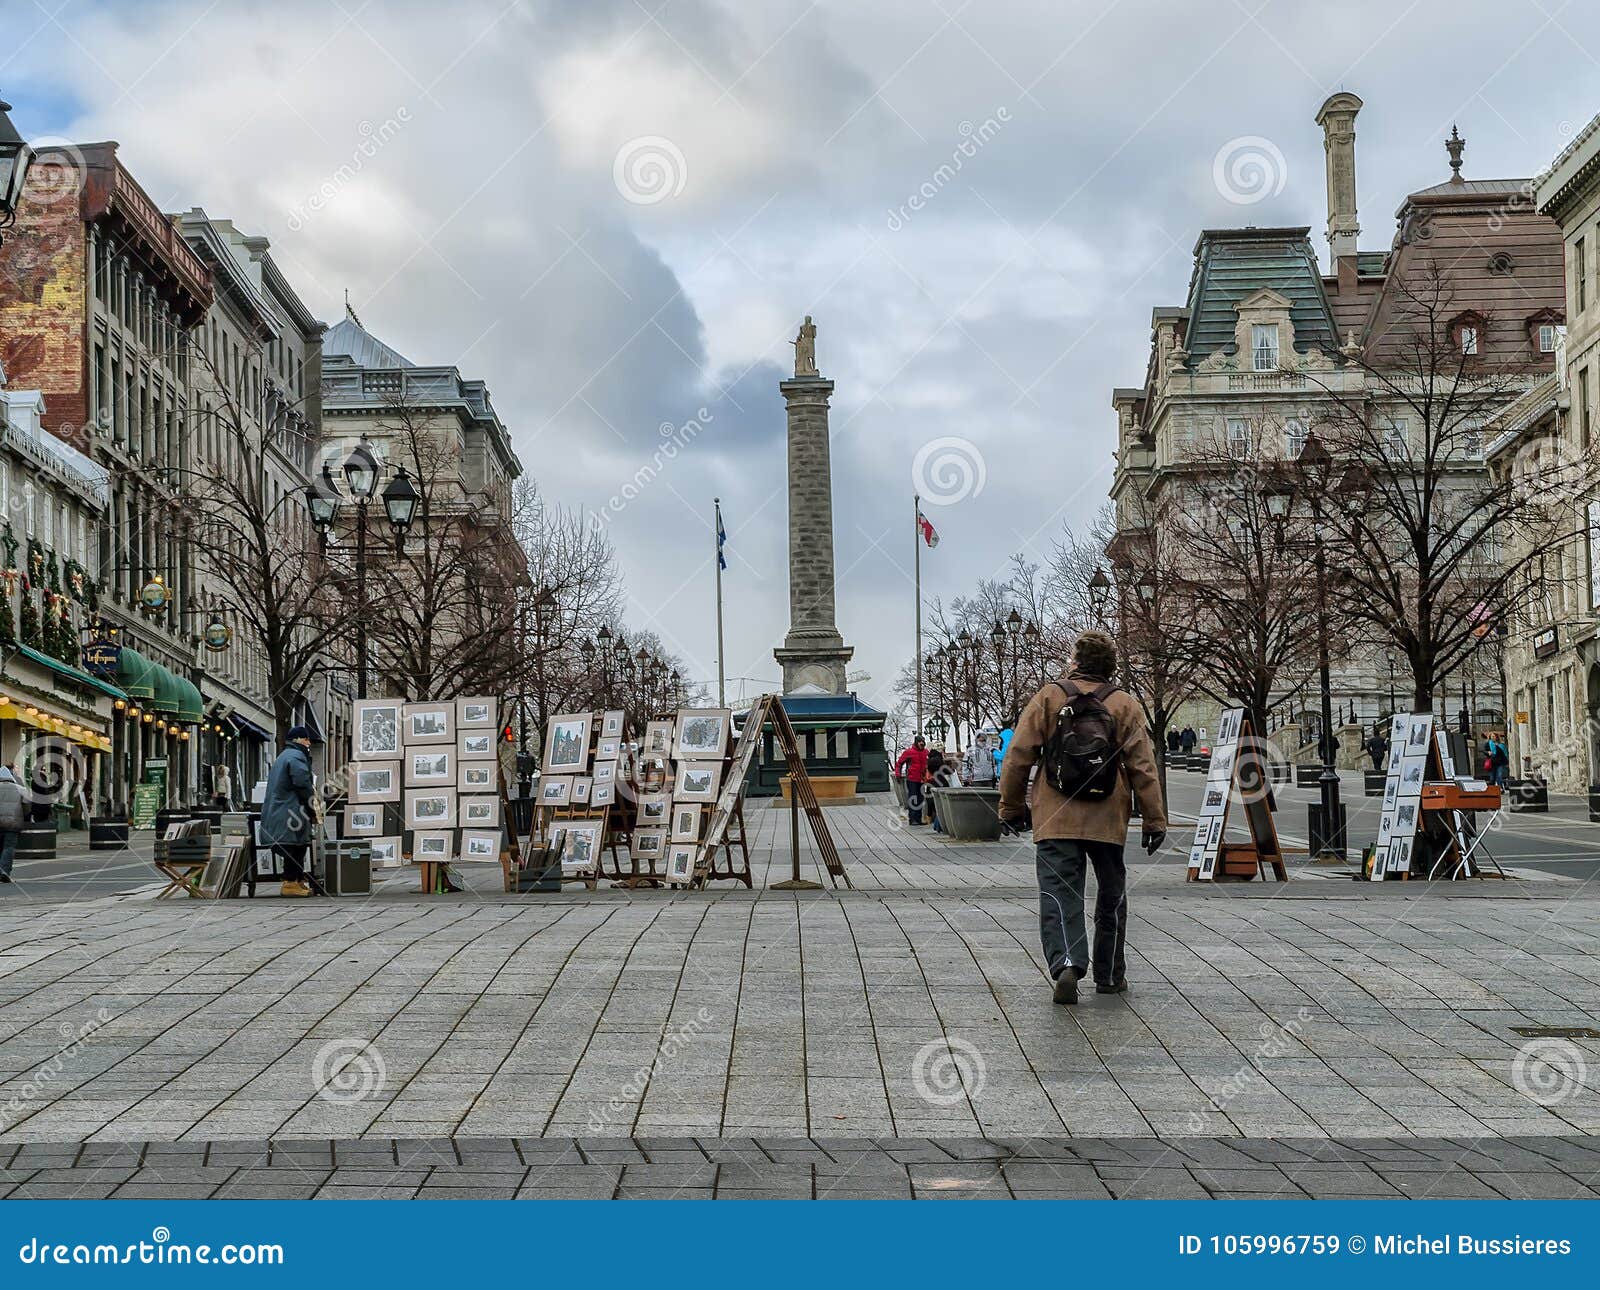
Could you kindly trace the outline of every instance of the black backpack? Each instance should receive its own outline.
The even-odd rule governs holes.
[[[1103,802],[1115,793],[1120,765],[1120,743],[1116,721],[1103,702],[1117,687],[1108,681],[1092,690],[1083,690],[1074,682],[1057,683],[1068,700],[1057,713],[1055,725],[1042,750],[1043,769],[1049,783],[1058,792],[1071,799]]]

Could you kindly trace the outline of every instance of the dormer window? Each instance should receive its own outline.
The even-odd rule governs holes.
[[[1471,356],[1479,353],[1479,330],[1476,324],[1464,323],[1458,328],[1458,336],[1460,351],[1463,356]]]
[[[1557,345],[1557,329],[1555,325],[1547,323],[1539,325],[1538,332],[1538,347],[1540,353],[1554,353]]]
[[[1253,324],[1252,329],[1252,353],[1253,371],[1275,371],[1279,365],[1279,338],[1278,329],[1275,324]]]

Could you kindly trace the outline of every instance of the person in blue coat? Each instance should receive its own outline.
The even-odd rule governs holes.
[[[289,897],[307,897],[313,892],[306,878],[306,857],[312,841],[316,821],[313,800],[314,777],[310,753],[311,733],[306,726],[296,726],[289,731],[287,746],[274,762],[269,772],[262,808],[259,834],[262,845],[270,846],[281,862],[284,878],[280,894]]]
[[[1000,733],[998,742],[995,752],[995,766],[997,779],[1001,772],[1005,756],[1014,736],[1014,722],[1006,726]]]

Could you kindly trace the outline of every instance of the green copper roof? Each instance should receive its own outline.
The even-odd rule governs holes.
[[[1270,289],[1290,299],[1297,349],[1304,354],[1314,347],[1336,349],[1335,328],[1323,289],[1320,271],[1309,238],[1309,228],[1207,230],[1201,233],[1195,249],[1196,261],[1187,304],[1190,316],[1184,345],[1193,362],[1234,345],[1238,303],[1261,289]]]

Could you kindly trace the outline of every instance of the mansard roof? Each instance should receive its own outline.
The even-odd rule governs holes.
[[[1289,301],[1297,349],[1304,353],[1317,346],[1332,351],[1337,345],[1335,330],[1308,227],[1282,228],[1242,228],[1203,230],[1195,246],[1195,263],[1187,303],[1189,319],[1183,342],[1192,362],[1218,351],[1233,349],[1239,303],[1263,290],[1272,290]]]
[[[348,315],[328,330],[323,335],[323,357],[347,357],[358,367],[368,369],[390,369],[413,368],[414,364],[389,346],[369,333],[352,317]]]

